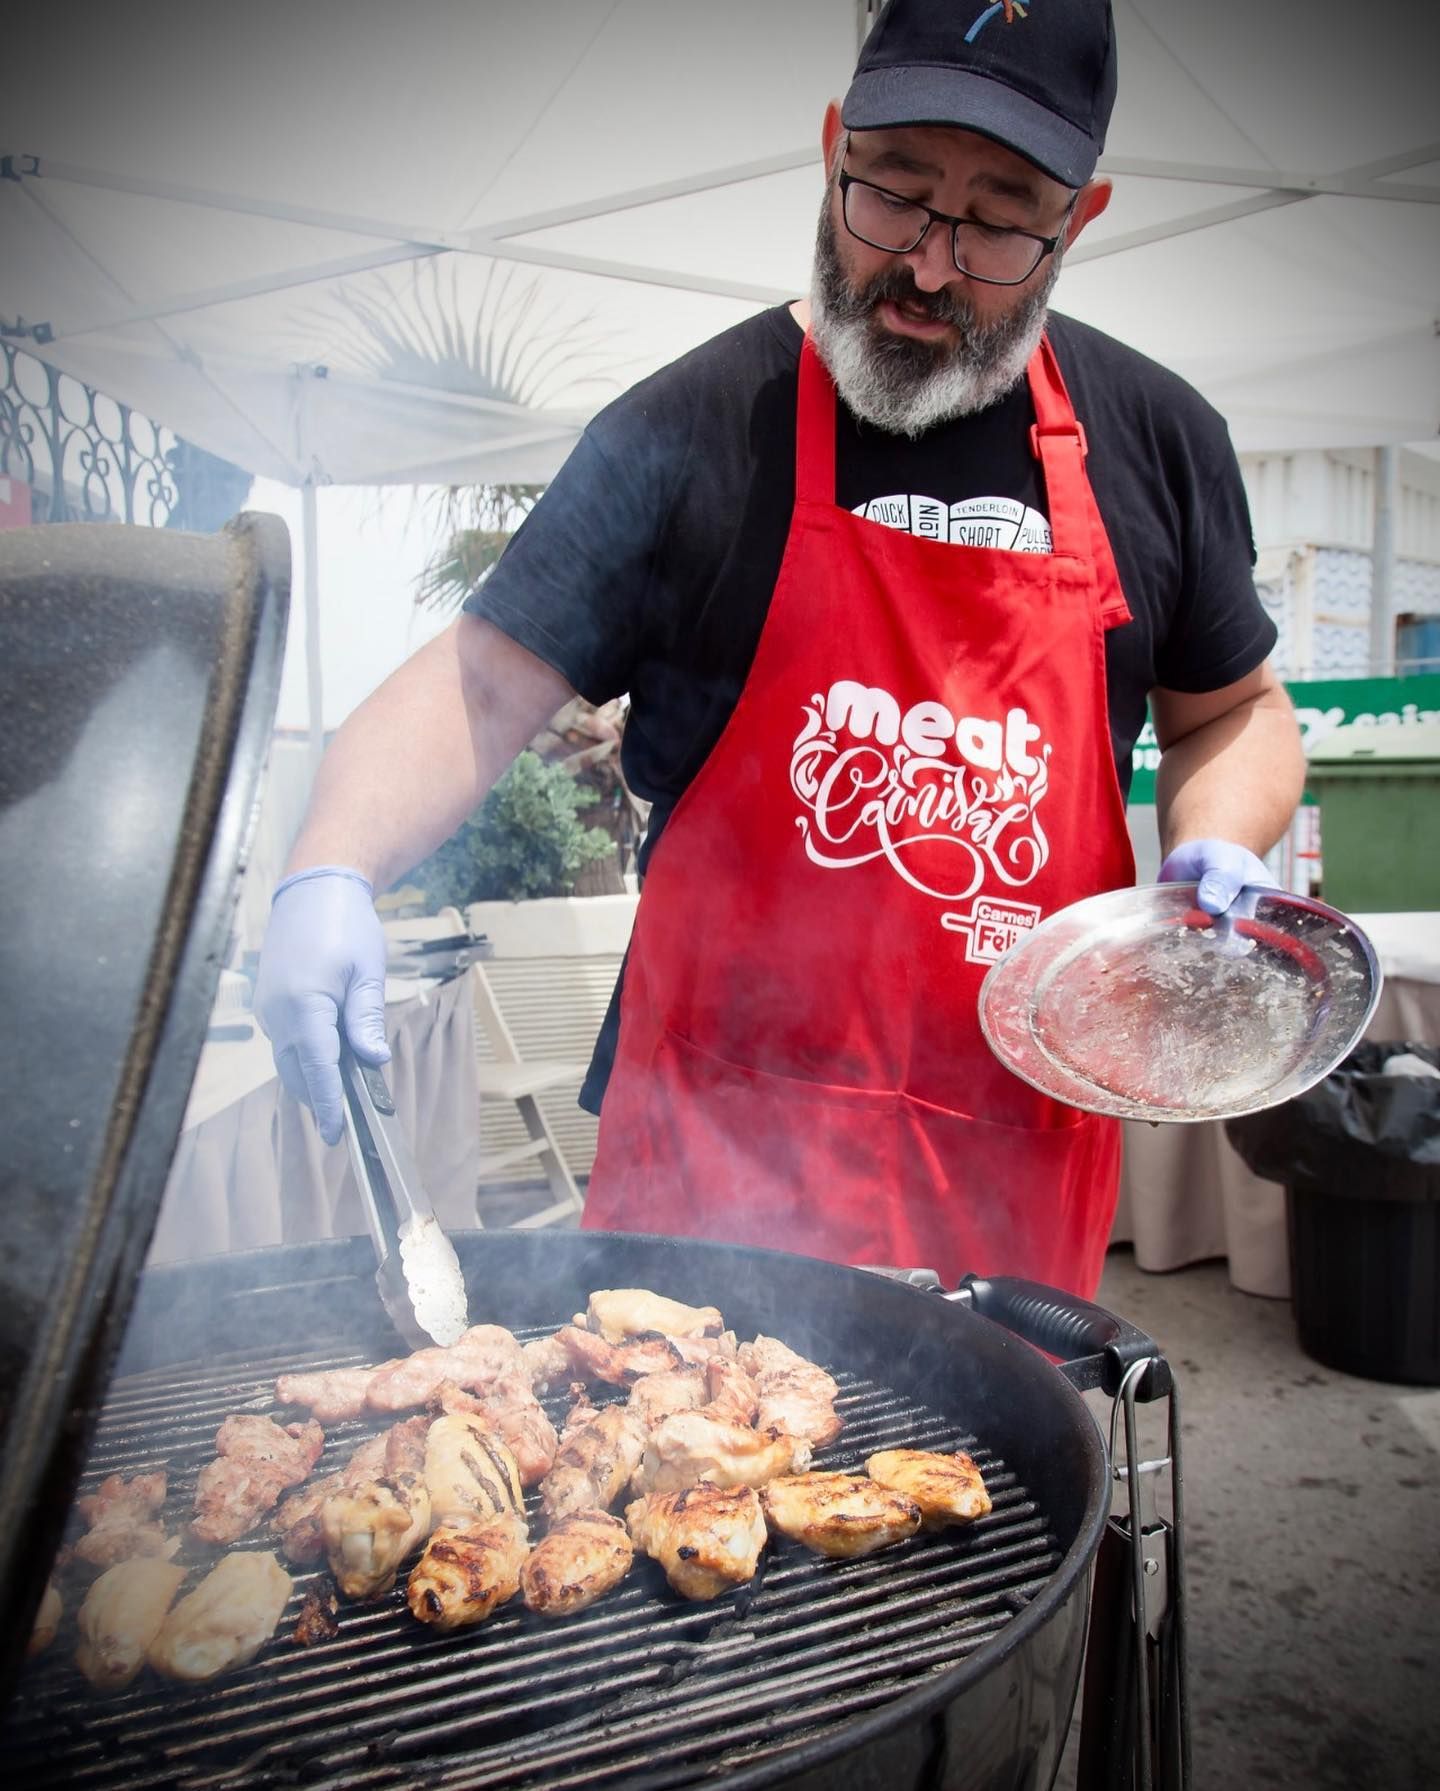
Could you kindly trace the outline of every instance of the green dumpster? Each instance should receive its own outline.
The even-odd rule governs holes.
[[[1306,784],[1320,807],[1323,900],[1347,912],[1440,910],[1440,721],[1405,724],[1339,726],[1310,751]]]

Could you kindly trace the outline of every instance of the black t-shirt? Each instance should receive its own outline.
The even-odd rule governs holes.
[[[629,692],[622,761],[631,787],[654,806],[641,867],[675,804],[723,732],[753,660],[784,550],[794,499],[797,375],[802,334],[786,306],[753,316],[640,383],[598,415],[466,608],[489,619],[597,704]],[[1267,657],[1277,636],[1253,589],[1253,545],[1243,484],[1222,418],[1179,377],[1093,329],[1052,313],[1048,334],[1088,444],[1087,468],[1133,620],[1106,637],[1109,727],[1122,787],[1128,791],[1131,754],[1153,686],[1200,693],[1237,681]],[[876,521],[956,543],[1044,552],[1050,548],[1043,477],[1028,443],[1033,411],[1025,381],[994,406],[911,439],[870,428],[837,406],[837,502]],[[618,1009],[613,1002],[582,1102],[596,1106],[609,1064]]]

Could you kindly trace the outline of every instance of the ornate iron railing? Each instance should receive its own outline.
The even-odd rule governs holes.
[[[159,527],[173,521],[180,499],[174,467],[180,440],[169,430],[0,339],[0,476],[15,477],[30,486],[33,522],[121,521]]]

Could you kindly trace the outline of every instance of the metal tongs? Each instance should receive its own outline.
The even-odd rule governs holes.
[[[413,1350],[433,1343],[445,1346],[455,1343],[469,1324],[464,1279],[454,1247],[437,1220],[381,1068],[364,1064],[343,1041],[339,1065],[345,1098],[346,1138],[377,1259],[376,1285],[383,1305],[398,1333]]]

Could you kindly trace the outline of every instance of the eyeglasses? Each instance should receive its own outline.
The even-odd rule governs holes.
[[[872,247],[900,255],[918,248],[933,224],[951,228],[953,262],[957,271],[982,282],[1005,286],[1022,284],[1059,244],[1079,193],[1073,194],[1057,234],[1047,237],[1023,229],[991,226],[972,220],[953,217],[841,171],[838,177],[845,224],[851,235]]]

